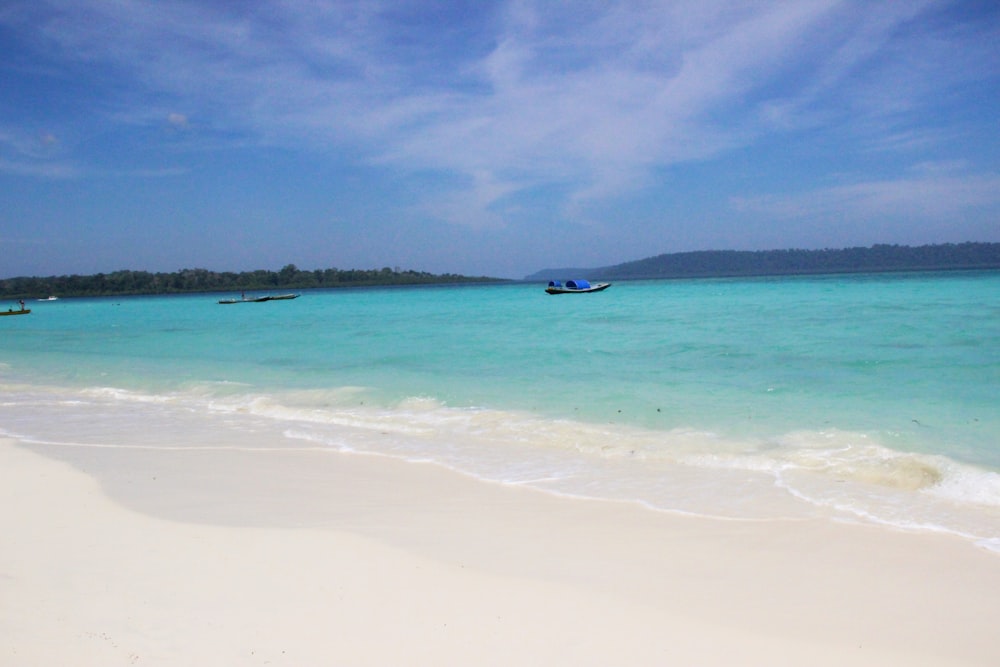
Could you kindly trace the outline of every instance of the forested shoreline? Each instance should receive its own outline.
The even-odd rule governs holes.
[[[879,245],[843,249],[742,251],[698,251],[666,254],[606,267],[545,269],[525,277],[526,281],[584,277],[596,280],[615,280],[677,278],[734,277],[949,270],[1000,269],[1000,243],[968,243],[917,246]],[[379,269],[335,269],[300,270],[292,263],[277,271],[219,272],[200,268],[166,272],[124,270],[90,275],[68,275],[44,277],[19,277],[0,279],[0,298],[43,298],[48,297],[136,295],[305,289],[325,288],[507,282],[502,279],[483,276],[473,277],[454,274],[436,274],[386,267]]]
[[[544,280],[579,276],[597,280],[771,276],[840,273],[875,273],[884,272],[989,269],[1000,269],[1000,243],[968,243],[915,246],[879,245],[841,249],[803,250],[796,249],[756,251],[699,251],[665,254],[611,266],[586,269],[547,269],[528,276],[525,280]]]
[[[486,277],[471,277],[452,274],[437,274],[388,268],[365,270],[342,270],[338,269],[300,270],[292,263],[278,271],[258,270],[247,272],[218,272],[205,269],[185,269],[171,273],[124,270],[90,275],[69,275],[45,277],[20,277],[0,279],[0,296],[7,298],[43,298],[48,297],[134,295],[252,291],[375,286],[449,284],[498,281],[498,279]]]

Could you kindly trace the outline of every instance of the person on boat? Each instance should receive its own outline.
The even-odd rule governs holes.
[[[25,310],[25,304],[23,300],[24,299],[20,300],[19,299],[20,310],[23,311]]]

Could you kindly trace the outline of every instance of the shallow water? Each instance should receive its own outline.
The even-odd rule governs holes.
[[[540,284],[310,291],[294,301],[217,305],[219,295],[86,299],[32,303],[32,315],[0,321],[0,433],[31,441],[80,445],[208,446],[252,440],[430,460],[485,479],[534,486],[561,494],[631,500],[659,509],[741,519],[823,517],[961,534],[987,547],[1000,542],[1000,276],[991,272],[756,279],[624,282],[595,295],[548,296]]]

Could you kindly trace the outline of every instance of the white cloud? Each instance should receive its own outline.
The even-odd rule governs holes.
[[[12,174],[22,176],[32,176],[50,179],[66,179],[78,177],[81,173],[80,169],[70,164],[57,162],[32,162],[0,158],[0,173]]]
[[[129,74],[139,93],[119,99],[118,118],[163,119],[164,104],[196,114],[203,129],[222,129],[268,143],[325,151],[348,146],[376,164],[408,171],[441,170],[462,188],[423,205],[451,220],[495,220],[500,202],[537,187],[558,184],[571,211],[648,185],[651,170],[707,158],[754,142],[764,135],[843,123],[876,124],[870,136],[895,136],[897,144],[933,136],[893,120],[917,107],[936,86],[945,85],[961,68],[928,63],[927,47],[942,55],[957,45],[946,37],[914,29],[914,18],[942,4],[935,1],[858,3],[847,0],[794,0],[757,4],[733,0],[689,0],[579,4],[524,0],[484,6],[480,17],[464,17],[478,32],[464,44],[443,26],[413,26],[393,19],[400,6],[377,2],[160,3],[149,0],[51,0],[30,6],[38,37],[66,58],[107,65]],[[852,200],[869,208],[902,205],[905,198],[889,182],[827,190],[809,205]],[[187,115],[167,112],[170,126],[187,127]],[[761,206],[760,199],[744,201],[743,206]]]
[[[846,219],[859,223],[882,219],[910,221],[935,221],[956,219],[972,210],[1000,207],[1000,174],[955,174],[961,164],[921,165],[916,166],[911,177],[887,180],[864,181],[834,186],[786,196],[774,194],[731,199],[731,205],[738,211],[762,214],[772,217],[817,220]]]
[[[472,174],[471,183],[464,188],[452,190],[422,204],[418,209],[422,215],[456,224],[479,228],[496,228],[504,226],[504,218],[497,209],[501,206],[504,198],[518,189],[514,184],[497,180],[490,172],[478,172]]]
[[[0,128],[0,173],[33,176],[56,179],[74,178],[80,174],[80,169],[64,160],[61,155],[59,138],[53,133],[48,131],[39,132],[17,128]]]

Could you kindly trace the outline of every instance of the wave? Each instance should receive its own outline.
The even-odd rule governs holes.
[[[388,407],[365,403],[363,389],[245,397],[227,404],[214,403],[214,410],[244,411],[286,424],[285,436],[320,443],[339,451],[389,455],[412,461],[430,461],[489,481],[528,486],[563,495],[633,501],[656,509],[727,518],[793,518],[823,516],[888,525],[907,530],[945,531],[987,544],[1000,524],[1000,474],[937,455],[902,451],[885,446],[878,434],[835,430],[797,430],[769,437],[751,436],[736,438],[696,428],[648,429],[630,425],[547,418],[528,413],[480,408],[452,408],[432,397],[410,397]]]
[[[766,436],[751,434],[735,437],[705,429],[685,428],[655,429],[626,424],[550,418],[531,413],[487,408],[454,408],[432,397],[416,396],[381,405],[366,388],[357,386],[269,393],[236,383],[202,383],[162,394],[95,386],[81,391],[21,386],[7,393],[0,409],[4,424],[17,423],[1,433],[27,441],[87,446],[126,441],[148,448],[244,447],[250,435],[259,447],[297,447],[296,441],[338,452],[385,455],[411,461],[432,462],[490,482],[521,485],[566,496],[636,502],[656,510],[740,520],[795,519],[821,517],[959,535],[987,548],[1000,543],[1000,474],[945,457],[887,447],[878,433],[802,429]]]

